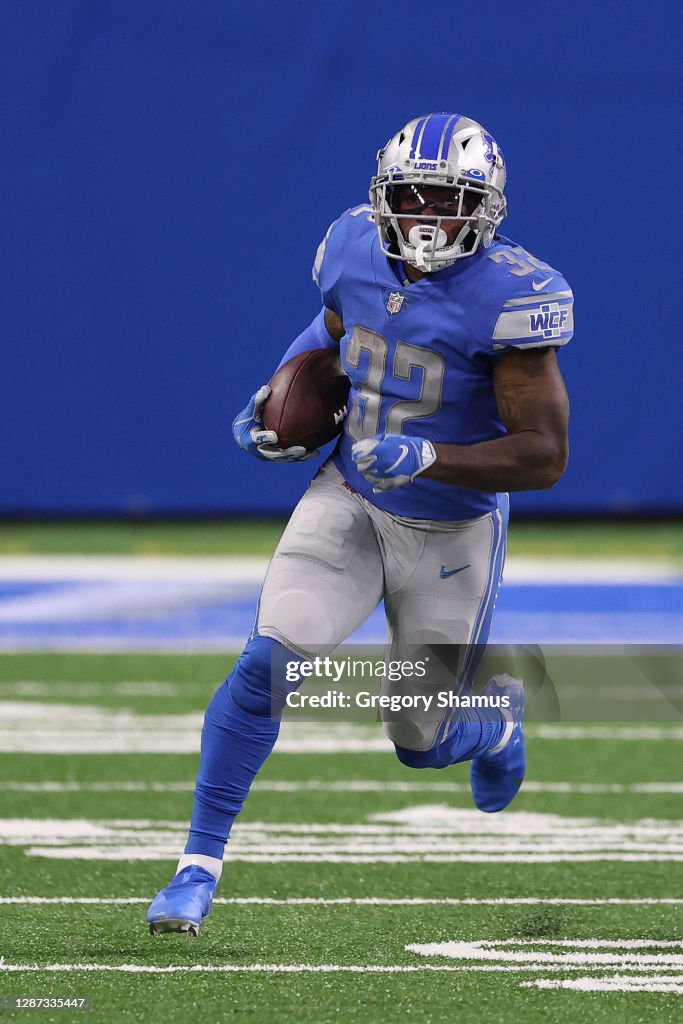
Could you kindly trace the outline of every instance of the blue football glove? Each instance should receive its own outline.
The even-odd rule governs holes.
[[[247,405],[234,420],[232,427],[234,439],[241,448],[252,456],[269,461],[288,462],[301,461],[315,457],[319,454],[318,450],[309,452],[302,446],[294,446],[284,449],[279,446],[277,432],[263,428],[262,413],[263,406],[272,390],[265,384],[252,397]]]
[[[410,483],[421,473],[436,461],[436,453],[430,441],[417,437],[392,434],[385,434],[356,442],[352,448],[352,457],[359,470],[372,485],[374,492],[387,491]]]

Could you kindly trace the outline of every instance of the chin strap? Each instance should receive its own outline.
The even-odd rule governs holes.
[[[429,242],[422,242],[417,246],[415,256],[415,264],[418,269],[423,272],[429,272],[431,266],[424,261],[424,253],[429,247]]]

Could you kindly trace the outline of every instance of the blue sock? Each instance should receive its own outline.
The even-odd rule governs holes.
[[[463,708],[459,710],[457,721],[451,727],[444,738],[431,749],[424,751],[417,751],[395,745],[396,753],[401,763],[414,768],[444,768],[463,761],[467,761],[479,756],[501,741],[507,723],[498,710],[494,711],[495,718],[491,721],[491,709]]]
[[[200,764],[189,836],[185,849],[185,854],[200,854],[221,859],[234,819],[240,811],[255,777],[271,752],[278,735],[282,712],[287,694],[295,690],[297,684],[287,683],[285,664],[302,660],[276,641],[256,635],[250,639],[228,678],[217,690],[206,712],[202,734]]]

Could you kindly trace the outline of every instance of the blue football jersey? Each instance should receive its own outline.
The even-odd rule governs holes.
[[[313,272],[325,305],[341,317],[346,331],[339,347],[343,366],[351,381],[349,413],[333,458],[349,484],[375,505],[395,515],[424,519],[459,520],[474,518],[497,507],[496,494],[447,485],[418,476],[412,484],[376,495],[351,458],[353,442],[382,433],[415,435],[437,442],[469,445],[503,436],[506,432],[498,414],[493,385],[493,369],[497,356],[507,349],[566,345],[573,333],[573,296],[564,276],[505,237],[497,237],[490,247],[409,285],[402,285],[390,260],[382,253],[369,206],[359,206],[344,213],[330,228],[318,249]]]

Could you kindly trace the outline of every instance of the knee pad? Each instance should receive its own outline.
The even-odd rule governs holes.
[[[280,717],[288,695],[296,689],[299,683],[287,680],[288,670],[292,665],[298,666],[301,659],[275,640],[257,634],[248,641],[226,683],[232,700],[244,711],[258,716]]]

